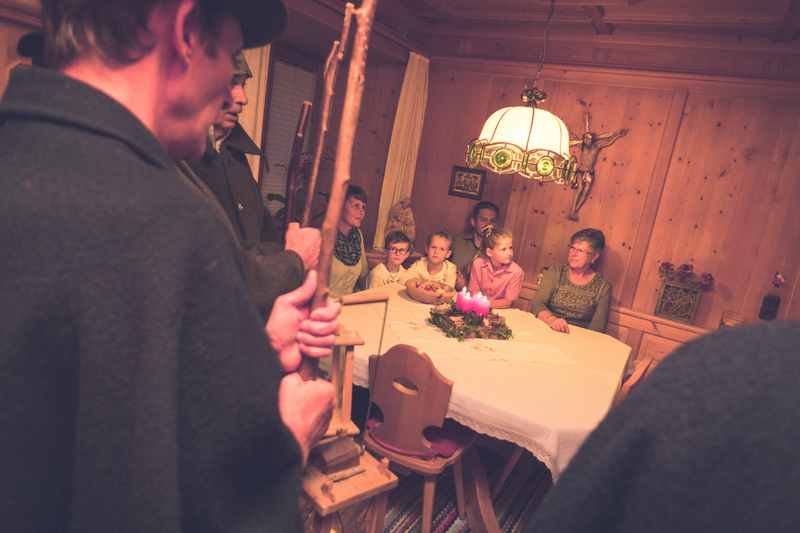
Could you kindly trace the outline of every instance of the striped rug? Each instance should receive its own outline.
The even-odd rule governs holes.
[[[530,515],[537,507],[552,484],[550,473],[542,463],[537,460],[529,453],[525,452],[503,489],[493,503],[501,530],[508,533],[523,531]],[[422,477],[412,474],[401,478],[398,487],[390,494],[389,507],[384,524],[386,533],[421,532],[422,494]],[[450,468],[437,479],[432,528],[433,533],[458,533],[471,531],[467,522],[458,517],[452,471]],[[490,450],[480,448],[480,453],[491,487],[502,468],[504,458]]]

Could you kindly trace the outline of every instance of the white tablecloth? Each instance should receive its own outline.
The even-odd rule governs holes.
[[[413,301],[401,286],[388,286],[371,290],[390,294],[381,353],[397,343],[411,344],[429,355],[440,372],[455,382],[447,416],[481,433],[512,442],[529,450],[547,466],[555,479],[561,473],[586,437],[605,415],[619,386],[630,351],[628,346],[607,335],[572,326],[569,334],[556,333],[531,314],[516,309],[498,310],[514,333],[511,341],[472,339],[461,342],[449,338],[426,322],[430,306]],[[354,383],[366,387],[368,383],[368,356],[378,352],[385,303],[381,302],[344,306],[340,320],[345,328],[357,332],[365,341],[365,345],[356,347],[353,376]]]

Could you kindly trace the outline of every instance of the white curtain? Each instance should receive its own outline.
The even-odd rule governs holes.
[[[417,160],[427,103],[428,89],[429,59],[414,52],[410,52],[393,126],[391,139],[380,198],[375,236],[373,243],[374,248],[383,248],[384,235],[390,209],[396,203],[411,196]]]
[[[240,124],[257,145],[261,145],[263,125],[264,109],[266,102],[266,96],[268,83],[270,44],[260,48],[245,50],[244,55],[254,76],[246,82],[245,91],[248,101],[240,117]],[[248,154],[247,157],[255,180],[258,180],[260,157]]]

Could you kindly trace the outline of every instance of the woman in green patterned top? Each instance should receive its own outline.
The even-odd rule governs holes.
[[[594,270],[594,265],[604,248],[605,240],[602,231],[592,228],[586,228],[573,234],[570,241],[567,264],[549,268],[544,273],[532,303],[532,311],[535,316],[549,325],[553,330],[569,334],[569,324],[602,332],[606,330],[611,293],[611,283]]]

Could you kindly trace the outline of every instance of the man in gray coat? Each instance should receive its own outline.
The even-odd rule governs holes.
[[[300,531],[297,503],[300,471],[311,446],[326,426],[334,400],[331,385],[321,381],[303,382],[295,371],[301,356],[330,353],[338,310],[335,304],[310,312],[308,304],[316,285],[313,271],[299,289],[277,299],[266,328],[247,297],[239,244],[224,216],[176,167],[175,160],[198,158],[206,147],[206,134],[225,98],[239,49],[269,43],[285,26],[286,11],[280,0],[43,0],[48,70],[32,67],[15,69],[0,107],[0,214],[0,402],[0,514],[5,531],[136,532],[150,531],[189,532]]]

